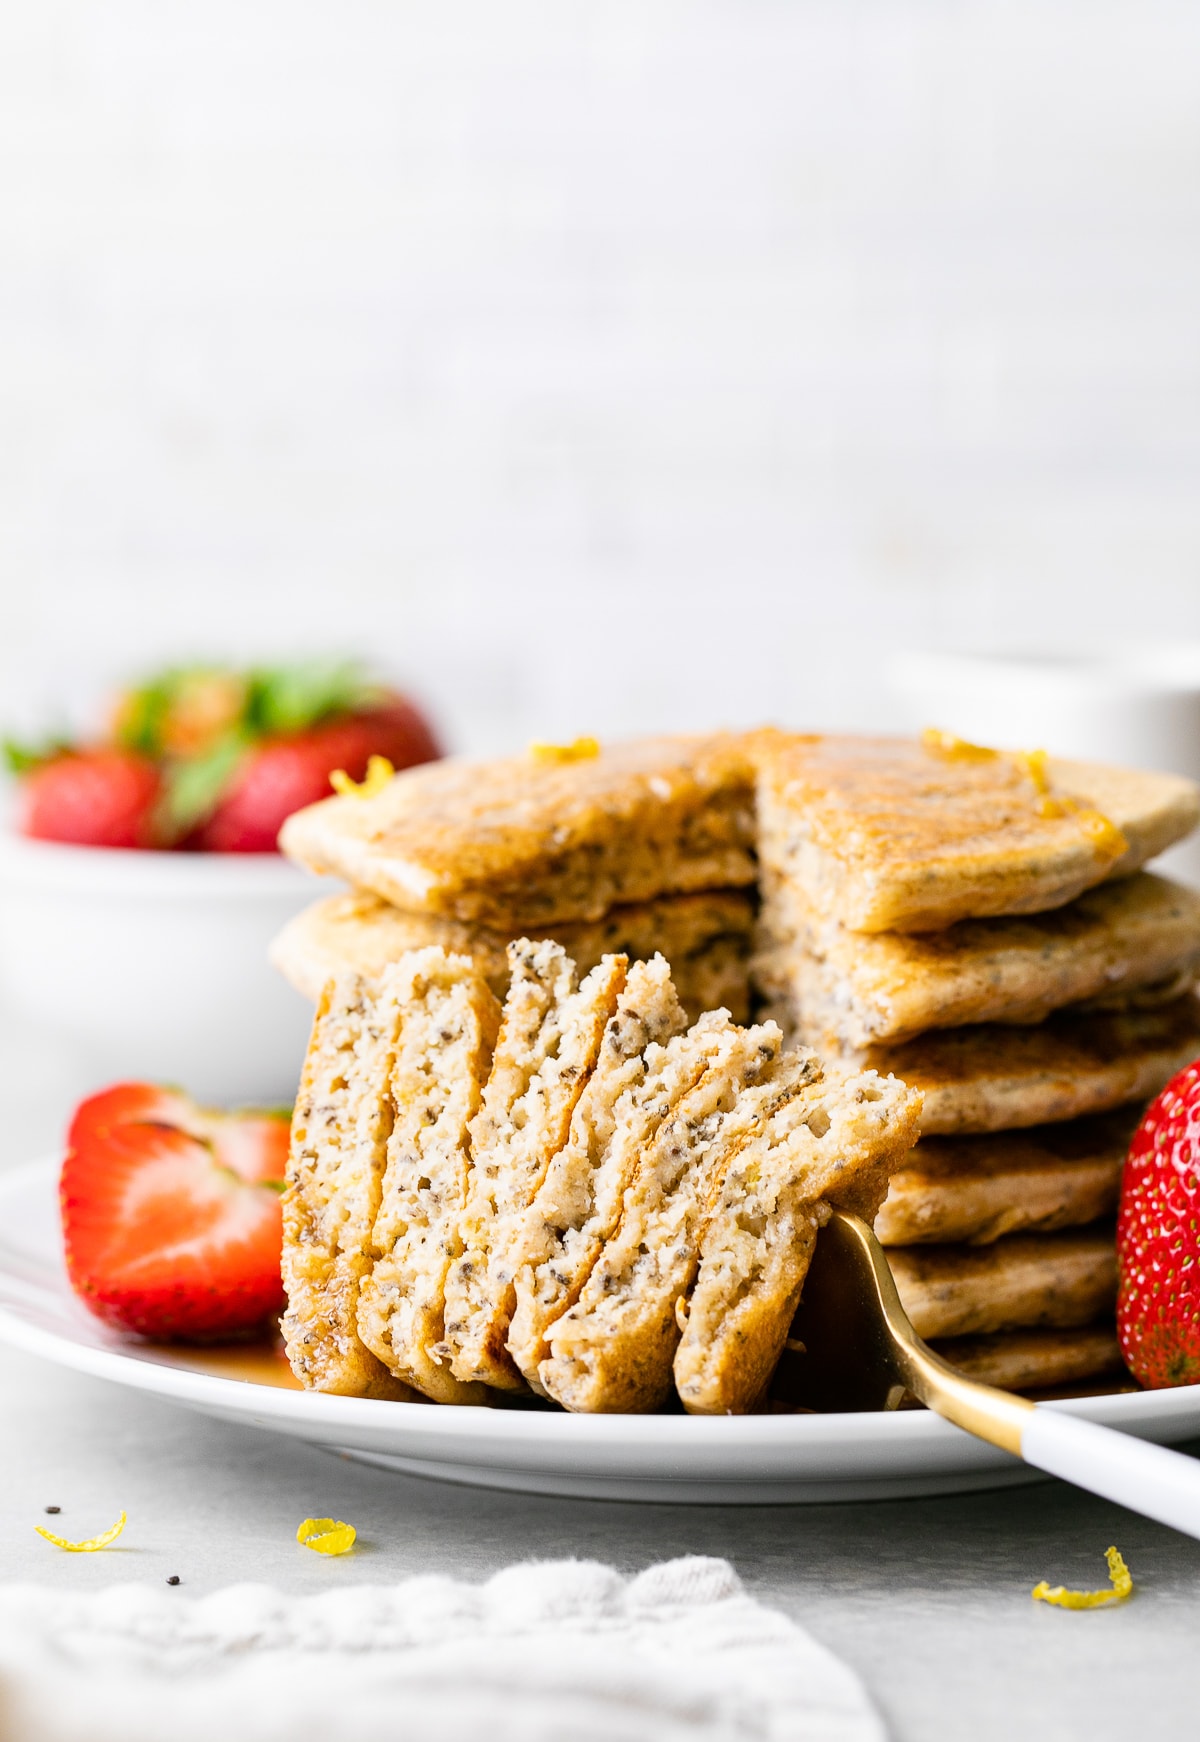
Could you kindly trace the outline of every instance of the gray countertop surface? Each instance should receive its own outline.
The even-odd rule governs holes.
[[[897,1739],[966,1738],[987,1742],[1027,1735],[1041,1742],[1193,1738],[1200,1733],[1195,1669],[1200,1601],[1200,1544],[1053,1481],[950,1499],[763,1508],[671,1506],[553,1499],[473,1489],[386,1473],[255,1429],[215,1421],[0,1348],[0,1560],[4,1578],[80,1590],[128,1579],[156,1582],[176,1573],[192,1595],[247,1579],[297,1592],[321,1590],[334,1581],[388,1581],[427,1571],[478,1580],[519,1558],[581,1556],[635,1571],[663,1558],[698,1552],[728,1557],[754,1595],[786,1611],[857,1668]],[[81,1080],[70,1063],[0,1028],[0,1092],[7,1106],[2,1165],[52,1149]],[[1028,1593],[1038,1579],[1097,1587],[1105,1582],[1104,1549],[1118,1544],[1137,1580],[1134,1599],[1114,1609],[1070,1614],[1034,1604]],[[360,1532],[354,1557],[330,1561],[297,1547],[295,1527],[307,1515],[347,1518]],[[81,1537],[107,1526],[123,1508],[130,1520],[121,1541],[101,1556],[65,1556],[33,1534],[38,1523]]]

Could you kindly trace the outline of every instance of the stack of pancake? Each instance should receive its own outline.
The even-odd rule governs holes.
[[[758,988],[797,1038],[849,1066],[894,1074],[925,1093],[921,1141],[892,1180],[876,1224],[914,1326],[963,1369],[1009,1388],[1061,1387],[1116,1369],[1112,1217],[1128,1135],[1146,1101],[1200,1050],[1200,1013],[1192,989],[1200,963],[1200,896],[1140,868],[1197,823],[1197,790],[1176,778],[987,751],[930,733],[924,741],[760,736],[756,756],[761,908],[755,976]]]
[[[690,1016],[723,1006],[738,1023],[748,1020],[756,877],[753,776],[745,739],[721,733],[707,737],[644,740],[599,750],[593,740],[566,747],[538,746],[525,756],[479,764],[444,762],[409,771],[378,795],[337,797],[292,816],[282,833],[282,849],[311,869],[345,877],[353,890],[318,902],[289,925],[274,943],[273,961],[314,1002],[330,975],[348,968],[371,977],[408,950],[436,945],[471,958],[495,995],[503,1000],[508,982],[507,944],[520,936],[554,939],[586,973],[610,952],[645,961],[659,951],[670,962],[678,995]]]

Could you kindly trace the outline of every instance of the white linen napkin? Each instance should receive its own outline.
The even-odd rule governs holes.
[[[430,1575],[392,1586],[352,1586],[298,1599],[257,1584],[235,1586],[198,1599],[136,1584],[77,1596],[30,1586],[0,1587],[0,1742],[403,1742],[883,1742],[884,1731],[855,1674],[793,1622],[749,1597],[727,1561],[693,1556],[660,1564],[627,1581],[606,1565],[585,1561],[531,1562],[510,1567],[478,1586]]]

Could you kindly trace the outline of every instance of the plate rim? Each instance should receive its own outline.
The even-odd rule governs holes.
[[[568,1454],[571,1448],[669,1454],[687,1451],[776,1452],[788,1446],[814,1453],[853,1441],[878,1447],[884,1433],[910,1458],[924,1447],[943,1454],[958,1440],[993,1454],[1000,1469],[1015,1460],[927,1410],[803,1415],[707,1417],[529,1411],[344,1397],[264,1385],[251,1380],[201,1373],[116,1346],[107,1348],[31,1322],[17,1307],[0,1299],[0,1342],[62,1367],[175,1402],[250,1419],[263,1426],[308,1420],[323,1441],[338,1430],[380,1429],[386,1412],[412,1438],[414,1456],[431,1437],[452,1441],[465,1457],[484,1451],[537,1447]],[[1163,1390],[1059,1400],[1038,1405],[1153,1436],[1156,1427],[1173,1432],[1175,1418],[1188,1418],[1196,1424],[1179,1437],[1200,1436],[1200,1384]],[[0,1171],[0,1229],[6,1205],[28,1192],[53,1193],[60,1161],[53,1154]],[[13,1274],[10,1261],[17,1251],[0,1236],[0,1279]],[[43,1267],[39,1283],[51,1291],[59,1279]]]

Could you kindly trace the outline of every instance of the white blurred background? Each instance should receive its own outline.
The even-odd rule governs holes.
[[[872,724],[894,716],[882,671],[899,648],[1087,651],[1138,638],[1200,636],[1200,8],[1167,0],[617,0],[397,5],[384,0],[2,1],[0,24],[0,704],[5,723],[34,724],[161,657],[360,648],[412,682],[459,748],[490,748],[538,737],[768,718],[799,724]]]

